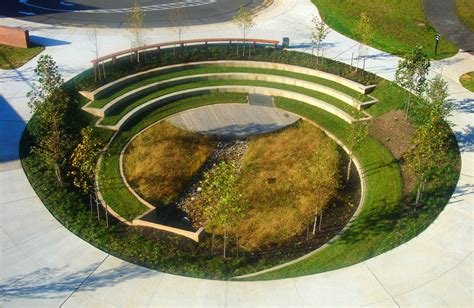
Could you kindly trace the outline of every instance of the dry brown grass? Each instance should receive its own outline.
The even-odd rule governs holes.
[[[166,205],[176,198],[185,186],[205,162],[215,146],[215,140],[210,137],[201,136],[176,127],[166,122],[161,122],[139,135],[129,146],[124,156],[124,169],[126,178],[132,187],[146,200],[156,205]]]
[[[250,208],[245,218],[237,226],[235,232],[239,239],[239,244],[249,249],[254,249],[263,245],[280,242],[304,231],[307,226],[313,221],[316,208],[324,207],[337,192],[339,157],[336,144],[319,129],[305,122],[300,123],[281,132],[253,139],[250,143],[249,148],[242,165],[239,187],[243,202],[247,203]],[[335,179],[322,192],[320,189],[324,176],[313,178],[313,183],[308,176],[308,169],[314,170],[314,166],[322,174],[330,175]],[[323,163],[320,157],[324,157]]]

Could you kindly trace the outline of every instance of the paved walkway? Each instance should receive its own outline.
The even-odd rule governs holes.
[[[30,116],[26,96],[33,79],[34,60],[17,71],[0,71],[0,306],[80,306],[130,305],[193,306],[321,306],[473,306],[473,261],[474,147],[474,96],[459,84],[458,76],[474,67],[474,57],[469,54],[460,54],[453,58],[433,63],[431,74],[442,73],[449,84],[449,89],[457,108],[451,120],[461,149],[462,165],[461,176],[455,192],[446,208],[426,231],[410,241],[386,253],[361,263],[335,271],[291,279],[263,282],[225,282],[181,277],[149,270],[118,259],[99,250],[73,235],[52,217],[31,188],[18,162],[18,145],[21,132]],[[69,78],[88,67],[92,52],[88,42],[89,33],[86,29],[54,27],[30,24],[4,18],[0,22],[4,25],[28,25],[35,40],[52,44],[45,52],[53,55],[65,77]],[[279,39],[287,35],[301,50],[308,51],[310,17],[316,12],[309,0],[285,0],[278,7],[260,16],[250,36]],[[325,43],[325,55],[349,63],[352,53],[357,51],[357,42],[332,31]],[[385,78],[393,80],[398,58],[369,47],[369,59],[366,64],[367,69]],[[224,37],[240,35],[231,23],[218,26],[205,26],[193,27],[185,34],[185,38]],[[100,30],[100,54],[130,47],[125,31]],[[175,39],[176,34],[170,29],[161,29],[152,41],[164,41]]]
[[[254,106],[246,104],[225,104],[221,105],[216,105],[206,106],[182,112],[168,118],[167,121],[178,126],[191,131],[216,135],[224,137],[243,137],[252,135],[261,134],[281,129],[296,122],[299,118],[280,109],[270,107]]]
[[[457,47],[465,51],[474,52],[474,33],[469,30],[459,19],[456,12],[455,0],[424,0],[424,12],[430,22],[437,31],[453,43]]]

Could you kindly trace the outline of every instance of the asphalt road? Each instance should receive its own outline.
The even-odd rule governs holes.
[[[70,0],[66,1],[56,0],[0,0],[0,15],[6,16],[39,23],[75,26],[93,26],[117,28],[127,27],[127,16],[133,5],[134,0]],[[170,12],[175,8],[180,7],[185,14],[188,25],[209,24],[223,22],[231,20],[241,6],[252,9],[262,4],[263,0],[141,0],[140,4],[145,14],[144,21],[145,27],[161,27],[174,25],[170,20]]]
[[[459,19],[456,14],[455,1],[453,0],[424,0],[424,8],[425,14],[432,25],[438,32],[449,40],[457,47],[465,51],[474,52],[474,33],[469,30]]]

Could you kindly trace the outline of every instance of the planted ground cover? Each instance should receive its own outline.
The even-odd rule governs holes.
[[[340,183],[341,159],[336,143],[314,126],[305,122],[301,122],[292,127],[288,128],[281,132],[274,133],[261,137],[254,138],[250,141],[248,150],[243,160],[239,178],[238,190],[241,194],[242,201],[250,206],[246,215],[239,224],[234,232],[239,239],[239,244],[249,249],[253,249],[263,246],[287,240],[296,235],[303,233],[308,228],[312,227],[315,214],[330,205],[337,196]],[[325,186],[324,190],[315,192],[315,187]],[[329,175],[331,181],[325,182],[325,175]]]
[[[360,41],[361,37],[357,30],[357,22],[361,13],[364,12],[369,16],[372,32],[371,37],[367,44],[389,53],[399,55],[403,55],[411,52],[416,45],[421,45],[425,54],[434,59],[440,59],[452,56],[457,52],[457,48],[451,43],[442,37],[439,43],[438,50],[438,54],[434,54],[435,37],[437,32],[430,24],[424,14],[423,7],[423,0],[402,0],[398,1],[384,0],[380,1],[362,0],[355,1],[335,0],[312,0],[317,7],[322,18],[333,29],[343,34],[356,40]]]
[[[311,82],[329,87],[353,97],[357,98],[363,102],[371,100],[371,98],[336,82],[331,81],[326,79],[308,75],[272,69],[247,68],[241,67],[207,67],[205,68],[186,69],[175,72],[163,74],[135,82],[120,89],[99,96],[99,98],[94,100],[90,106],[94,108],[101,108],[113,100],[129,92],[152,83],[179,77],[201,74],[218,73],[254,73],[280,76],[293,78]]]
[[[208,158],[216,144],[215,140],[211,137],[198,135],[174,126],[166,122],[161,122],[145,131],[132,141],[125,152],[123,158],[123,166],[126,178],[131,187],[147,201],[158,207],[166,207],[179,195],[185,186],[200,169]]]
[[[12,47],[10,46],[0,45],[0,69],[15,69],[20,67],[40,53],[45,49],[43,46],[35,46],[28,48]]]
[[[117,107],[100,121],[100,125],[115,125],[128,113],[137,107],[153,99],[172,93],[179,91],[204,87],[217,86],[237,85],[266,87],[290,91],[310,96],[335,106],[357,119],[365,117],[364,113],[338,99],[323,93],[300,87],[278,83],[262,81],[242,80],[206,80],[169,87],[156,91],[146,96],[136,100],[127,105]]]

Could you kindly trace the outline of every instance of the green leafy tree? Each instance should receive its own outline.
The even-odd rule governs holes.
[[[85,192],[91,192],[94,188],[94,179],[97,161],[101,153],[104,144],[97,138],[93,137],[93,129],[90,127],[86,127],[81,130],[81,141],[74,150],[71,156],[71,165],[72,169],[70,174],[73,178],[73,184]]]
[[[254,20],[254,14],[245,7],[241,6],[236,16],[234,16],[233,20],[234,24],[238,27],[241,32],[242,33],[244,42],[243,47],[243,51],[242,55],[245,56],[245,43],[246,37],[248,33],[255,25]],[[249,47],[249,57],[250,55],[250,45]]]
[[[322,43],[327,36],[330,32],[331,30],[318,16],[314,15],[312,19],[311,39],[312,45],[312,52],[314,55],[314,47],[316,47],[317,51],[317,56],[316,54],[317,61],[319,64],[319,60],[320,50],[322,46]]]
[[[35,72],[38,76],[38,82],[34,84],[34,89],[28,93],[29,103],[29,107],[34,114],[35,120],[29,127],[29,132],[36,138],[36,146],[32,147],[32,152],[40,156],[44,164],[54,170],[56,176],[59,183],[62,184],[62,175],[70,147],[69,137],[67,133],[65,116],[70,106],[70,101],[68,95],[62,90],[63,81],[58,68],[51,56],[47,55],[42,55],[39,60]]]
[[[353,151],[357,149],[360,145],[367,137],[369,134],[370,126],[368,122],[364,121],[365,122],[356,122],[351,125],[348,131],[346,145],[349,151],[349,162],[347,168],[346,182],[350,178],[353,155]]]
[[[396,83],[409,91],[409,95],[405,104],[405,113],[407,117],[410,111],[412,94],[420,95],[424,92],[426,85],[428,70],[429,72],[430,63],[427,57],[423,52],[421,46],[416,46],[411,53],[406,55],[404,59],[399,62],[396,74]]]
[[[424,97],[420,102],[415,111],[415,118],[417,121],[417,129],[415,135],[412,140],[412,148],[405,156],[408,166],[415,175],[419,183],[416,196],[415,206],[418,206],[427,181],[437,174],[440,169],[439,167],[444,165],[449,158],[449,130],[445,119],[449,116],[453,108],[453,104],[448,98],[448,91],[447,84],[439,75],[428,82]]]
[[[141,48],[144,44],[144,13],[141,7],[140,0],[135,0],[133,4],[132,9],[128,16],[128,21],[130,36],[131,48]],[[141,53],[137,52],[137,63],[141,62],[140,61],[140,54]]]
[[[427,181],[436,174],[440,166],[444,165],[447,161],[448,157],[449,143],[447,129],[440,129],[437,125],[429,124],[419,126],[412,140],[412,149],[405,155],[405,159],[409,168],[417,178],[419,184],[418,186],[415,203],[415,207],[419,205],[420,200]]]
[[[239,199],[239,195],[237,191],[237,166],[233,163],[227,163],[223,161],[205,173],[202,183],[202,194],[204,201],[200,206],[206,220],[205,227],[213,233],[218,229],[223,230],[224,236],[224,245],[223,256],[226,257],[226,253],[227,237],[229,229],[235,225],[243,216],[245,212],[245,206]]]

